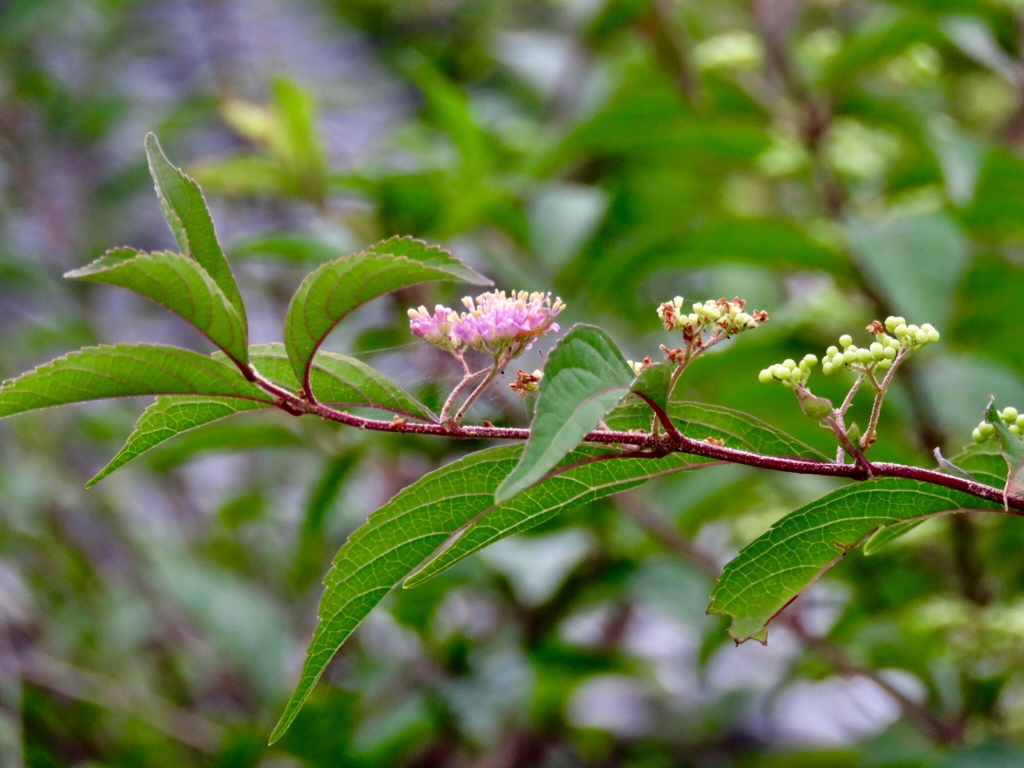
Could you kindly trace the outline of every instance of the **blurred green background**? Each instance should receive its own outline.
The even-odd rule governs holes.
[[[254,343],[277,340],[287,301],[305,273],[324,260],[399,233],[437,241],[508,289],[553,290],[569,304],[559,321],[601,324],[634,360],[659,353],[658,302],[741,296],[773,320],[695,365],[684,380],[685,397],[747,410],[828,451],[830,442],[783,388],[757,384],[761,367],[825,347],[891,312],[938,326],[945,341],[914,361],[887,403],[875,456],[933,466],[932,447],[952,456],[966,443],[991,393],[1001,405],[1024,406],[1024,353],[1018,309],[1024,288],[1024,5],[1013,0],[719,0],[333,0],[8,0],[0,3],[0,379],[88,343],[149,340],[207,349],[189,327],[128,293],[59,279],[114,245],[172,248],[147,172],[142,137],[155,130],[169,156],[201,182],[248,304]],[[1024,764],[1024,526],[1011,519],[936,519],[870,559],[855,552],[792,607],[766,647],[728,643],[722,620],[703,615],[716,568],[781,515],[834,487],[822,478],[774,476],[729,466],[651,484],[492,547],[420,588],[392,594],[345,646],[286,738],[270,749],[264,742],[298,674],[330,557],[367,514],[420,475],[477,445],[361,433],[279,415],[245,416],[179,437],[86,492],[82,486],[117,450],[145,403],[127,402],[37,413],[0,424],[0,766],[418,767],[1017,766]],[[428,286],[371,304],[331,337],[328,347],[360,356],[434,404],[457,379],[453,364],[408,333],[406,307],[458,300],[457,288]],[[525,424],[529,406],[500,384],[472,418]],[[815,391],[841,398],[846,383],[815,375]],[[542,365],[536,349],[521,367]]]

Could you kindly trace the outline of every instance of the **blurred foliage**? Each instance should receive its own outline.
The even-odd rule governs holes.
[[[190,329],[136,298],[102,286],[62,284],[57,277],[119,243],[171,248],[147,175],[141,138],[152,129],[202,183],[249,306],[253,342],[276,341],[288,297],[313,264],[398,233],[436,240],[507,288],[557,291],[569,306],[564,320],[600,323],[635,360],[658,349],[658,301],[740,295],[772,313],[772,323],[704,359],[687,374],[685,397],[749,411],[823,450],[830,442],[782,389],[757,384],[761,367],[826,345],[890,311],[939,325],[944,343],[920,358],[886,407],[877,457],[931,466],[933,446],[956,454],[993,393],[1000,404],[1024,405],[1022,326],[1013,309],[1024,281],[1024,8],[1010,0],[845,1],[473,0],[249,0],[11,0],[0,5],[0,369],[8,375],[97,340],[159,341],[206,349]],[[570,513],[474,556],[421,588],[394,593],[347,644],[284,741],[264,747],[313,628],[320,578],[346,535],[398,489],[467,449],[458,443],[368,435],[285,417],[243,416],[178,439],[86,493],[82,488],[129,432],[138,404],[117,404],[10,419],[0,429],[0,763],[5,766],[737,766],[1010,766],[1024,762],[1023,528],[1006,519],[933,520],[869,559],[854,553],[790,609],[795,621],[774,630],[770,646],[731,647],[721,622],[703,615],[714,568],[777,518],[834,486],[819,478],[766,476],[730,466],[669,479]],[[404,307],[457,297],[432,285],[369,306],[328,343],[371,360],[434,408],[457,373],[406,331]],[[875,683],[836,662],[835,651],[956,726],[954,743],[941,743]],[[528,410],[511,391],[477,407],[477,417],[523,424]],[[843,383],[823,380],[821,394],[842,397]]]

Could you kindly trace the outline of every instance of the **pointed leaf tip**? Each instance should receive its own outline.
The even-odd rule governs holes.
[[[320,619],[310,644],[301,677],[269,740],[274,743],[285,733],[336,651],[383,597],[421,563],[440,551],[414,578],[419,581],[433,576],[489,543],[545,522],[564,510],[637,486],[654,477],[695,468],[688,457],[676,454],[658,459],[623,459],[612,462],[584,462],[604,449],[587,445],[563,458],[564,471],[530,488],[505,505],[494,505],[493,496],[498,480],[509,473],[523,449],[520,445],[490,448],[459,459],[422,477],[371,514],[365,525],[353,533],[337,555],[327,576],[318,614]],[[444,546],[455,537],[454,545],[444,550]]]
[[[169,161],[154,134],[150,133],[146,135],[145,148],[149,167],[164,216],[178,243],[182,254],[195,260],[210,276],[234,308],[242,322],[243,328],[247,329],[246,313],[237,285],[216,235],[213,221],[202,193],[197,183]]]

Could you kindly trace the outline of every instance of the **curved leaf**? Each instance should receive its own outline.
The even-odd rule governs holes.
[[[237,398],[161,396],[145,410],[136,423],[132,433],[116,456],[98,473],[85,484],[90,487],[140,455],[177,435],[238,413],[274,407],[270,402]]]
[[[31,410],[98,399],[160,394],[225,396],[260,400],[265,396],[261,390],[243,378],[235,367],[226,362],[180,348],[149,344],[120,344],[111,346],[88,347],[56,359],[3,384],[0,388],[0,418]]]
[[[507,500],[537,482],[580,442],[629,391],[634,378],[633,372],[610,337],[602,330],[594,326],[579,324],[572,327],[552,350],[546,363],[530,434],[519,463],[497,489],[495,498],[499,502]]]
[[[126,247],[109,251],[87,266],[66,273],[65,277],[125,287],[150,299],[185,319],[239,364],[245,364],[248,359],[245,323],[213,278],[195,261],[186,256],[171,252],[143,253]]]
[[[429,422],[436,421],[436,417],[428,408],[380,373],[359,360],[335,353],[320,351],[315,355],[310,368],[310,384],[319,401],[338,407],[363,407],[374,408]],[[277,382],[292,389],[301,389],[291,366],[283,344],[254,345],[251,349],[252,362],[260,372]]]
[[[306,278],[291,301],[285,321],[285,346],[294,371],[307,393],[311,394],[308,377],[311,360],[326,336],[343,318],[367,301],[400,288],[432,280],[461,281],[479,285],[490,285],[489,281],[439,248],[409,237],[396,237],[384,241],[362,252],[345,256],[322,265]]]
[[[767,531],[748,545],[726,566],[713,591],[708,612],[731,615],[733,621],[728,633],[739,643],[752,638],[766,642],[768,622],[806,589],[824,572],[880,529],[960,509],[998,507],[973,496],[923,482],[899,478],[880,478],[859,483],[836,490],[782,518]]]
[[[325,581],[326,589],[320,604],[320,620],[309,647],[304,668],[296,688],[272,734],[271,743],[284,734],[335,652],[375,605],[405,576],[464,526],[483,515],[504,515],[506,510],[523,522],[520,529],[566,509],[636,486],[657,475],[683,470],[691,466],[679,455],[656,459],[617,459],[613,461],[593,461],[603,450],[587,445],[565,457],[563,472],[529,489],[502,505],[494,505],[494,492],[499,482],[516,465],[522,446],[502,446],[471,454],[424,476],[371,515],[365,525],[352,534],[335,559]]]
[[[194,259],[211,277],[231,303],[242,322],[243,329],[247,329],[245,309],[233,275],[216,236],[213,222],[199,186],[179,169],[171,164],[163,152],[155,135],[151,133],[146,136],[145,147],[149,166],[164,215],[178,243],[182,253]]]

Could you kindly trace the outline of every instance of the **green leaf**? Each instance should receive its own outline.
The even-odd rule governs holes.
[[[727,447],[750,451],[764,455],[797,456],[822,460],[829,460],[827,456],[784,432],[750,415],[730,408],[704,403],[673,401],[668,404],[669,416],[683,435],[695,440],[718,439]],[[605,419],[607,425],[613,430],[650,429],[652,416],[650,408],[645,405],[630,403],[614,410]]]
[[[993,504],[963,493],[919,481],[897,478],[880,478],[850,485],[832,492],[784,517],[746,547],[726,566],[713,591],[708,614],[727,614],[733,618],[729,633],[738,643],[753,638],[765,643],[767,636],[767,624],[825,571],[845,556],[848,551],[861,545],[879,529],[961,509],[994,508]]]
[[[122,449],[109,464],[87,483],[89,487],[142,454],[179,434],[239,413],[273,407],[273,403],[263,394],[264,400],[217,397],[160,397],[143,413]],[[426,421],[432,421],[436,418],[427,408],[380,374],[360,361],[326,352],[319,352],[315,359],[312,371],[312,381],[323,402],[338,406],[375,408]],[[287,387],[297,389],[297,382],[282,344],[253,345],[250,349],[252,363],[265,376]]]
[[[246,315],[243,303],[232,273],[216,236],[213,222],[199,186],[179,169],[172,165],[165,156],[155,135],[150,132],[145,139],[146,154],[164,215],[178,243],[182,253],[192,258],[210,275],[226,296],[242,321],[243,329],[247,329]]]
[[[425,406],[383,375],[359,360],[335,353],[319,351],[314,358],[310,370],[311,386],[319,401],[338,407],[363,407],[374,408],[429,422],[436,422],[436,416]],[[301,388],[292,369],[284,344],[253,345],[251,352],[253,363],[262,374],[285,386],[296,390]]]
[[[172,252],[142,253],[126,247],[109,251],[87,266],[66,273],[65,277],[125,287],[150,299],[180,316],[196,328],[240,365],[244,365],[248,359],[245,323],[220,288],[199,264],[186,256]]]
[[[591,483],[589,491],[599,491],[598,497],[613,494],[657,476],[710,466],[712,462],[693,463],[693,459],[681,454],[672,454],[659,460],[616,458],[594,465],[597,469],[591,472],[564,471],[565,463],[521,495],[480,512],[468,523],[452,535],[440,552],[404,582],[406,588],[418,586],[451,567],[466,557],[495,542],[547,522],[562,510],[556,508],[538,510],[534,507],[520,502],[523,497],[533,494],[534,489],[543,489],[544,493],[551,495],[558,493],[557,479]],[[614,490],[605,490],[604,485],[609,485]],[[592,449],[588,446],[585,450],[589,453]],[[580,450],[569,455],[579,455]]]
[[[145,410],[136,423],[132,433],[116,456],[98,473],[86,483],[87,489],[140,455],[175,436],[238,413],[274,407],[269,401],[250,400],[238,398],[161,396]]]
[[[851,250],[871,281],[889,301],[891,305],[913,323],[932,322],[942,330],[948,318],[954,292],[961,276],[969,261],[967,240],[959,228],[947,214],[931,214],[878,222],[853,222],[848,225],[847,233]]]
[[[314,354],[329,332],[346,316],[367,301],[400,288],[432,280],[462,281],[477,285],[490,285],[489,281],[439,248],[409,237],[395,237],[377,244],[362,252],[345,256],[322,265],[306,278],[292,299],[285,322],[285,345],[295,373],[309,394],[309,367]]]
[[[1015,260],[998,253],[982,253],[977,256],[960,282],[948,334],[943,330],[943,345],[947,340],[957,349],[979,355],[1006,365],[1016,373],[1024,369],[1024,344],[1020,344],[1020,327],[1018,322],[1006,322],[1007,307],[1016,307],[1019,301],[1019,287],[1024,284],[1024,267]],[[997,389],[990,371],[978,371],[972,368],[970,372],[984,382],[984,396],[996,390],[1002,400],[1011,394]],[[1021,177],[1020,194],[1024,196],[1024,161],[1019,166]],[[1024,219],[1024,214],[1017,209],[1015,213]]]
[[[577,324],[561,339],[551,352],[547,361],[529,437],[519,463],[497,489],[496,501],[505,501],[538,481],[578,444],[628,392],[635,375],[614,343],[604,331],[594,326]]]
[[[973,200],[963,212],[964,225],[974,234],[988,238],[994,235],[1019,240],[1024,234],[1024,219],[1018,202],[1024,192],[1024,160],[1008,149],[990,149],[986,154],[978,180]]]
[[[983,443],[971,445],[960,454],[952,458],[952,462],[976,480],[993,487],[1000,487],[1006,482],[1007,464],[1003,455],[1001,447],[997,442],[987,441]]]
[[[896,539],[901,537],[925,522],[923,519],[911,522],[888,526],[879,529],[867,539],[862,549],[865,556],[869,556],[874,554],[880,549]]]
[[[504,446],[473,453],[429,474],[403,490],[369,517],[367,523],[353,534],[339,552],[325,580],[326,589],[319,610],[320,621],[307,652],[307,658],[299,682],[270,738],[273,743],[284,734],[335,652],[370,611],[404,577],[467,524],[486,515],[506,522],[506,512],[519,522],[518,531],[542,521],[559,512],[639,485],[652,477],[691,468],[684,456],[674,455],[658,459],[618,459],[611,461],[592,461],[603,454],[603,449],[587,445],[563,458],[562,471],[501,505],[494,502],[494,494],[500,480],[514,468],[523,447]]]
[[[994,426],[998,436],[1002,454],[1006,462],[1008,472],[1004,486],[1004,493],[1011,495],[1019,494],[1024,488],[1024,442],[1012,433],[996,411],[993,397],[988,404],[985,416],[986,420]]]
[[[599,251],[608,257],[578,260],[589,288],[594,288],[610,298],[642,284],[658,271],[726,263],[745,263],[776,270],[811,269],[844,276],[849,274],[848,262],[835,247],[818,242],[808,233],[789,220],[728,218],[712,214],[700,217],[697,224],[679,215],[679,195],[665,194],[660,174],[672,174],[674,169],[654,169],[636,181],[636,187],[622,191],[614,205],[627,210],[618,212],[618,217],[628,217],[630,226],[625,235],[602,244]],[[697,193],[706,196],[706,187],[701,183]]]
[[[887,63],[915,43],[941,43],[942,34],[935,24],[921,15],[880,15],[857,29],[854,34],[839,47],[834,56],[830,57],[826,65],[823,79],[832,87],[843,88],[853,86],[858,82],[857,77],[863,70]]]
[[[189,168],[195,179],[206,191],[230,197],[258,196],[273,196],[286,197],[297,193],[296,181],[281,167],[280,163],[271,158],[254,154],[241,154],[235,156],[193,164]]]
[[[272,146],[276,154],[295,177],[299,193],[314,201],[322,202],[325,192],[325,162],[324,151],[317,135],[317,110],[312,94],[286,78],[275,78],[272,89],[276,127],[271,136]]]
[[[947,460],[938,455],[940,470],[955,476],[965,476],[994,487],[1002,487],[1006,479],[1006,463],[997,443],[993,442],[971,445],[951,460]],[[885,527],[879,530],[865,543],[863,550],[865,555],[872,555],[884,546],[914,529],[924,521],[917,521],[909,523]]]
[[[88,347],[53,360],[0,386],[0,418],[31,410],[98,399],[160,394],[225,396],[261,400],[266,393],[242,378],[235,367],[226,362],[180,348],[149,344],[120,344],[111,346]]]
[[[659,363],[649,366],[638,375],[631,386],[630,391],[647,399],[663,410],[667,410],[672,375],[676,367],[674,364],[664,363]]]

